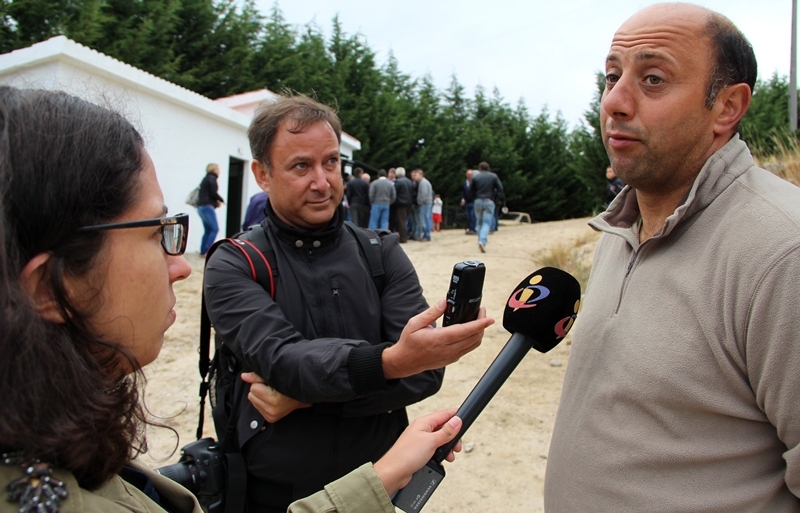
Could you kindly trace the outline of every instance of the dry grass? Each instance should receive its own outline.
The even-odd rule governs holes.
[[[756,158],[756,164],[772,172],[778,176],[800,187],[800,141],[796,138],[790,137],[786,138],[774,136],[775,143],[778,150],[776,154],[765,158]]]
[[[600,236],[599,232],[591,232],[572,241],[551,247],[541,252],[534,257],[535,262],[540,266],[548,266],[562,269],[572,275],[580,282],[581,290],[585,291],[591,269],[592,261],[596,244]]]

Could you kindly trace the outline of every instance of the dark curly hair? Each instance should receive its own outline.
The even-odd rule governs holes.
[[[111,222],[132,206],[139,192],[139,178],[144,162],[143,140],[134,127],[117,113],[64,93],[0,87],[0,234],[3,240],[0,261],[2,277],[0,319],[0,452],[21,451],[27,458],[36,458],[73,472],[82,487],[94,490],[118,472],[137,451],[144,450],[145,412],[139,400],[139,385],[145,380],[129,351],[94,334],[87,319],[94,312],[72,305],[64,283],[65,277],[88,279],[89,271],[103,263],[104,231],[76,231],[79,227]],[[50,255],[48,271],[52,296],[65,322],[61,324],[50,323],[40,317],[19,284],[20,273],[28,261],[42,252]],[[93,309],[99,308],[101,284],[97,278],[91,284],[96,292]],[[126,376],[120,376],[120,361],[137,370]]]

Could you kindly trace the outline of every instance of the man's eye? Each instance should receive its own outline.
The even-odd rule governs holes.
[[[619,78],[616,74],[610,73],[609,73],[605,75],[605,80],[607,85],[612,85],[617,82]]]
[[[648,75],[645,79],[648,85],[658,85],[664,82],[662,78],[655,75]]]

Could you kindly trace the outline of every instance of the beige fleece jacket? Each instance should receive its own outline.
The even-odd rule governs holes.
[[[634,189],[628,188],[590,225],[604,233],[598,245],[583,307],[578,319],[549,455],[545,484],[546,512],[668,512],[673,513],[800,512],[800,235],[800,189],[755,166],[747,146],[736,136],[707,161],[684,201],[667,220],[661,232],[640,244],[633,226],[639,217]]]

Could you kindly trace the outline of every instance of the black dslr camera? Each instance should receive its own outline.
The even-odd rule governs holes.
[[[197,497],[204,511],[208,513],[222,513],[224,508],[223,500],[224,488],[223,454],[220,445],[212,438],[204,438],[185,445],[181,450],[181,457],[178,463],[155,469],[160,474],[169,478],[185,487]]]

